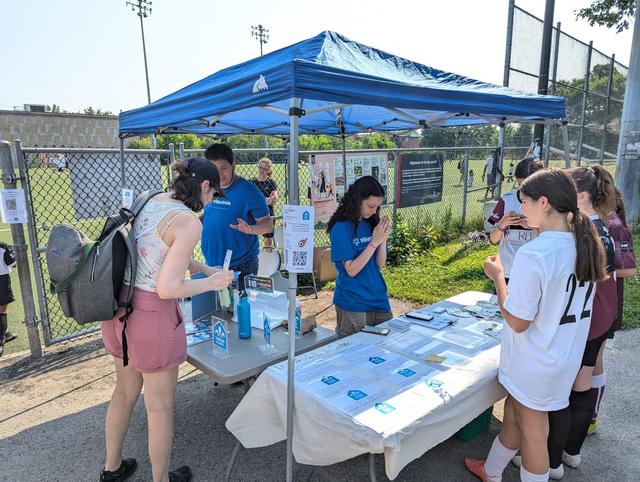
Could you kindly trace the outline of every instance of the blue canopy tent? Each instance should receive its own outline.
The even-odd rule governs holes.
[[[125,137],[152,134],[187,133],[221,135],[248,134],[284,135],[290,138],[289,155],[289,204],[298,204],[298,134],[346,135],[374,131],[399,132],[429,127],[438,128],[491,124],[550,122],[563,123],[565,112],[565,98],[526,93],[435,69],[350,40],[336,32],[326,31],[314,37],[266,55],[220,71],[141,108],[120,113],[119,124],[122,157]],[[296,341],[293,335],[290,339],[287,420],[287,481],[293,478],[292,436],[293,432],[293,362]],[[289,278],[289,319],[294,320],[297,279],[294,273]],[[566,126],[562,131],[566,146],[568,142]]]
[[[337,33],[326,31],[314,37],[269,54],[220,71],[141,108],[120,113],[120,135],[160,134],[184,132],[225,135],[255,133],[279,135],[290,135],[289,109],[290,99],[299,98],[304,112],[299,121],[299,132],[313,134],[350,134],[369,131],[398,131],[423,127],[450,127],[491,123],[530,122],[562,119],[565,114],[564,98],[526,93],[431,68],[352,41]]]

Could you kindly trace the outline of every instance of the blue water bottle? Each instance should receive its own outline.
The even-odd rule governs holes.
[[[246,293],[242,293],[239,301],[237,309],[238,317],[238,335],[240,339],[247,339],[251,338],[252,333],[251,322],[251,316],[250,305]]]

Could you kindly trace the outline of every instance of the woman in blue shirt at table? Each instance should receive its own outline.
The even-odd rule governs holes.
[[[341,338],[358,332],[366,325],[374,326],[392,318],[386,285],[380,270],[384,267],[387,257],[386,241],[390,232],[390,221],[387,215],[380,219],[379,211],[385,195],[382,185],[373,176],[363,176],[351,185],[328,223],[331,245],[331,259],[336,265],[338,273],[334,295],[334,300],[337,316],[337,333]]]

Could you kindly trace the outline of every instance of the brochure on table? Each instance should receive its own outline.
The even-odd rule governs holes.
[[[424,310],[443,307],[444,311],[434,314],[434,318],[455,316],[455,321],[445,328],[439,329],[428,328],[425,324],[412,322],[406,330],[394,328],[393,320],[382,325],[390,327],[392,333],[377,340],[363,341],[354,336],[341,340],[296,358],[295,385],[379,433],[416,412],[424,409],[426,402],[431,406],[446,404],[455,385],[464,385],[468,373],[475,370],[474,363],[480,363],[478,355],[498,345],[503,321],[496,313],[496,305],[482,304],[466,307],[450,303],[442,303]],[[287,361],[268,368],[273,373],[285,381],[287,376]],[[465,317],[461,311],[471,315]]]

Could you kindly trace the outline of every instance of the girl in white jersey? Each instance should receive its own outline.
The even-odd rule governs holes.
[[[489,237],[492,244],[500,244],[499,256],[505,275],[506,280],[508,285],[512,265],[515,254],[521,246],[535,238],[537,233],[528,226],[526,219],[521,213],[521,205],[518,195],[518,190],[514,190],[502,195],[487,221],[495,227],[489,232]],[[517,163],[515,170],[516,183],[519,187],[528,176],[544,168],[540,160],[532,158],[525,158]]]
[[[509,393],[505,403],[503,424],[499,435],[494,441],[486,460],[465,458],[465,466],[483,481],[500,482],[506,466],[520,448],[522,455],[521,480],[528,482],[548,481],[549,475],[549,461],[547,449],[548,411],[561,409],[568,405],[572,385],[580,367],[589,328],[594,282],[604,278],[604,253],[598,235],[588,217],[579,211],[575,183],[567,173],[554,169],[544,169],[525,179],[520,189],[521,209],[531,227],[539,229],[541,235],[519,249],[515,256],[508,290],[499,256],[491,256],[485,262],[484,271],[494,282],[501,312],[506,322],[502,337],[499,380]]]

